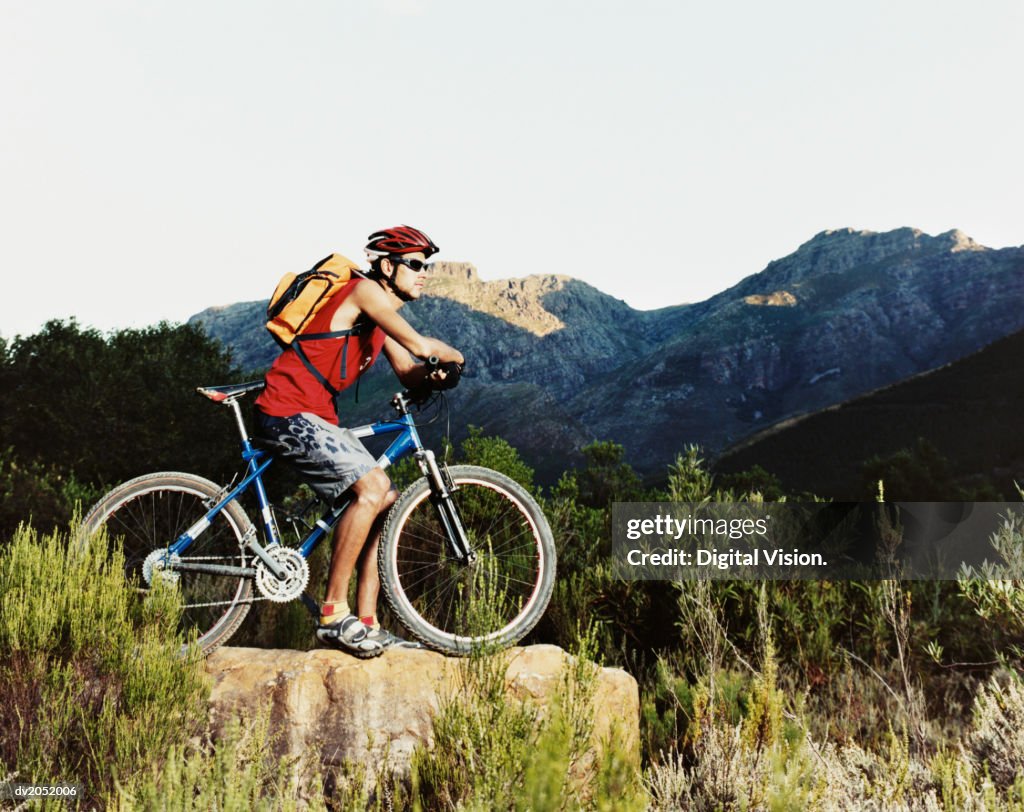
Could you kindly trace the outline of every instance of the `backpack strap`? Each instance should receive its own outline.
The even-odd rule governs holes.
[[[312,363],[300,345],[302,341],[336,338],[344,338],[340,367],[340,379],[345,380],[347,376],[347,350],[350,336],[358,336],[363,334],[370,325],[365,322],[357,322],[353,327],[345,330],[296,335],[292,342],[291,346],[305,367],[328,391],[334,399],[339,396],[341,391],[332,385],[322,373]]]

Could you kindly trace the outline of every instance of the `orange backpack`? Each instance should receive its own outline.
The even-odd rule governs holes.
[[[359,324],[348,330],[303,335],[304,330],[335,293],[345,286],[353,277],[362,275],[355,263],[340,254],[334,253],[320,261],[309,270],[298,274],[288,273],[280,280],[267,307],[267,329],[283,349],[292,348],[309,371],[335,397],[340,393],[309,360],[301,345],[301,341],[329,338],[345,338],[341,370],[342,378],[346,375],[345,358],[349,336],[361,334],[368,325]]]
[[[342,255],[334,253],[320,261],[309,270],[298,274],[288,273],[280,280],[267,307],[267,328],[282,347],[289,346],[333,295],[351,280],[354,272],[358,273],[357,265]]]

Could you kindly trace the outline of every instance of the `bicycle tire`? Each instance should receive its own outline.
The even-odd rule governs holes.
[[[431,498],[432,490],[426,477],[416,481],[402,493],[388,515],[383,531],[377,559],[386,603],[411,635],[429,647],[448,654],[464,655],[481,645],[503,647],[514,644],[536,625],[546,608],[554,588],[556,556],[552,532],[538,504],[522,486],[503,474],[482,467],[459,465],[448,468],[455,489],[451,495],[463,525],[479,559],[472,565],[459,564],[450,553],[446,536]]]
[[[81,543],[86,544],[95,533],[106,527],[110,543],[119,541],[123,545],[126,578],[143,597],[149,591],[141,570],[146,558],[156,550],[164,549],[206,513],[223,493],[212,481],[191,474],[176,472],[160,472],[141,476],[126,482],[106,494],[83,519]],[[224,643],[239,629],[251,606],[252,578],[182,572],[176,573],[182,601],[180,629],[188,640],[193,632],[204,656]],[[251,521],[236,500],[226,506],[190,547],[185,556],[214,558],[233,566],[244,566],[251,560],[243,541],[252,529]]]

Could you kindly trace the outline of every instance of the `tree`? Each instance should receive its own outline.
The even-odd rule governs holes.
[[[955,485],[949,461],[926,438],[919,438],[914,448],[904,448],[886,457],[874,456],[868,459],[862,467],[863,492],[867,499],[877,494],[877,485],[880,480],[884,483],[885,497],[891,501],[923,501],[956,500],[964,497],[962,491]]]
[[[466,464],[476,465],[496,470],[508,476],[530,491],[535,491],[533,484],[534,471],[522,459],[517,449],[510,445],[505,439],[495,436],[484,436],[482,428],[475,426],[468,426],[468,436],[461,442],[461,456],[460,461]]]
[[[228,353],[196,326],[161,324],[140,330],[126,329],[105,336],[94,329],[84,329],[73,320],[48,322],[38,334],[0,345],[0,448],[8,448],[24,463],[38,462],[87,482],[113,484],[142,473],[162,469],[183,469],[218,478],[237,467],[237,443],[232,440],[233,426],[227,413],[195,395],[196,386],[228,383],[240,379]]]
[[[635,501],[642,500],[644,496],[641,478],[629,464],[624,461],[625,450],[622,446],[610,441],[597,441],[582,449],[587,464],[578,476],[580,502],[591,507],[603,508],[616,501]]]

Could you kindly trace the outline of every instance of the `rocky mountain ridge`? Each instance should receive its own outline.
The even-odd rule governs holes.
[[[846,229],[821,232],[791,253],[704,302],[641,312],[583,282],[569,277],[543,274],[513,280],[483,281],[468,263],[437,263],[424,297],[402,311],[418,329],[456,343],[468,359],[467,375],[452,401],[459,419],[501,433],[543,469],[546,461],[561,469],[589,439],[612,439],[624,444],[632,462],[644,471],[662,469],[686,443],[698,443],[712,454],[783,417],[811,412],[949,362],[1024,327],[1024,248],[989,249],[956,230],[933,236],[908,228],[882,233]],[[192,318],[232,349],[245,368],[266,367],[278,351],[261,326],[264,303],[254,301],[205,311]],[[353,409],[353,419],[363,416],[362,405]]]

